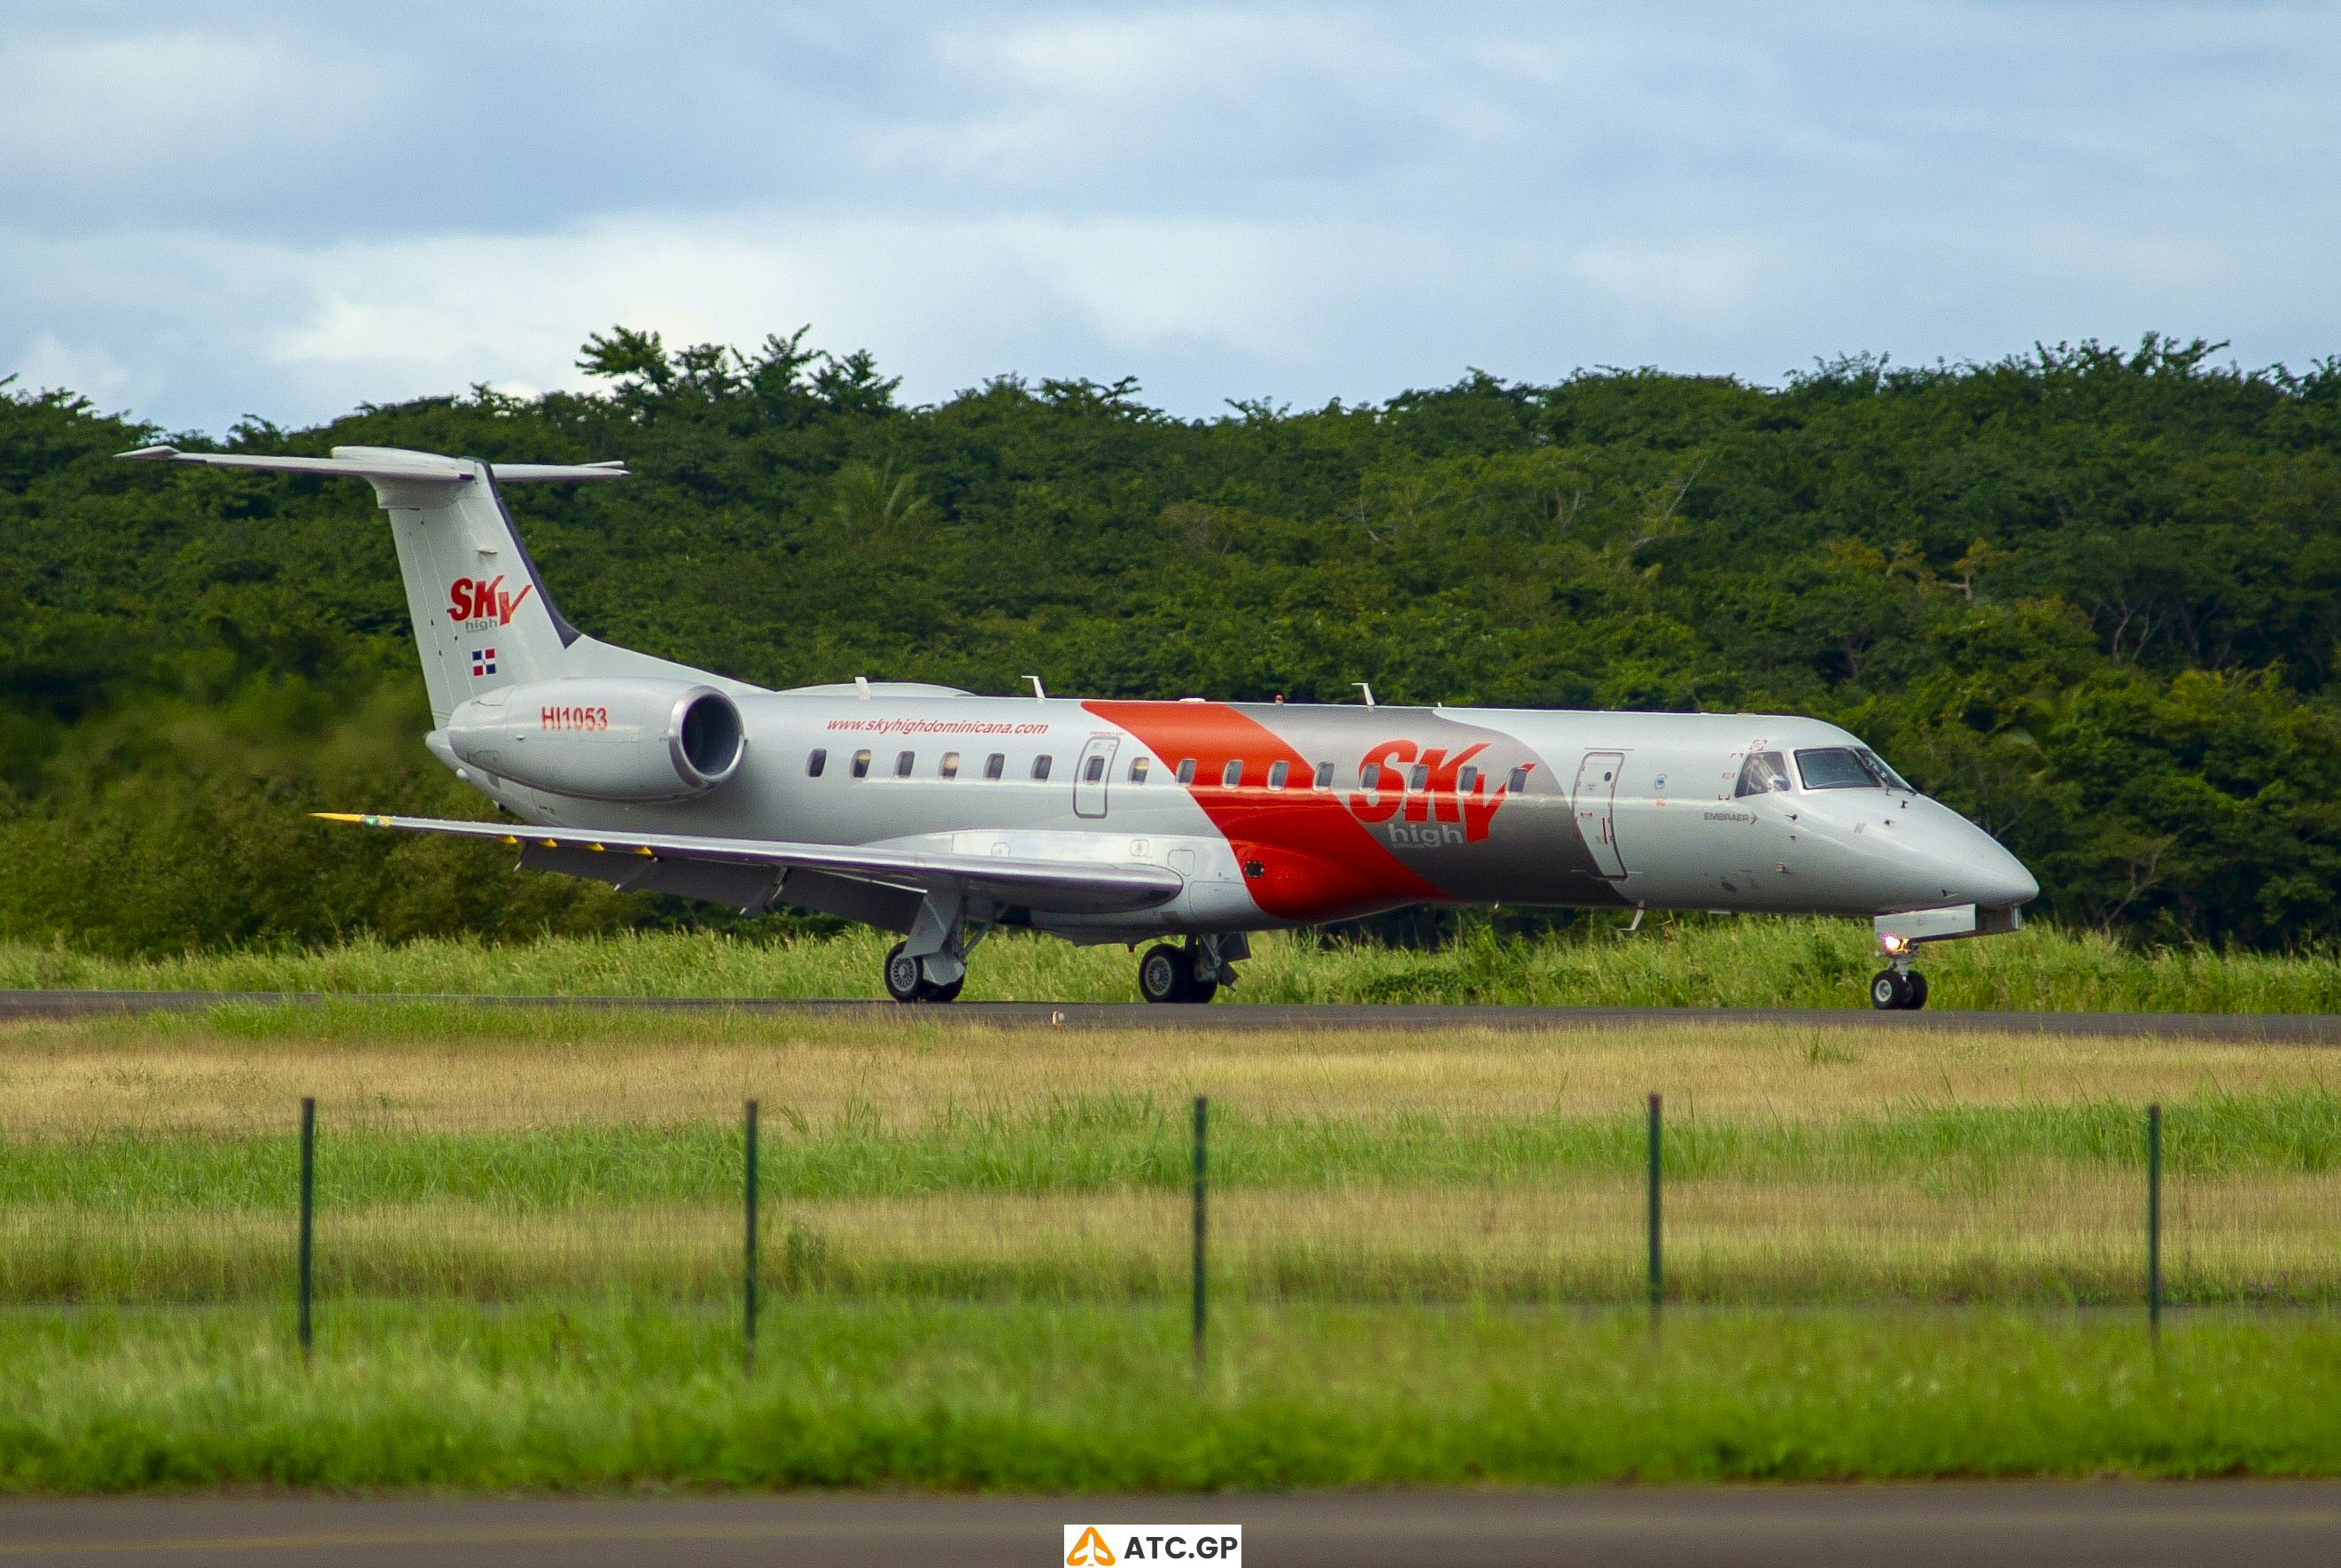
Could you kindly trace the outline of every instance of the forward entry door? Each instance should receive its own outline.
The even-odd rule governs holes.
[[[1083,749],[1075,769],[1074,809],[1079,817],[1101,819],[1107,815],[1109,785],[1114,754],[1118,746],[1118,735],[1092,735]]]
[[[1586,754],[1577,778],[1573,797],[1578,829],[1601,875],[1618,879],[1627,875],[1616,839],[1614,803],[1623,757],[1621,752],[1598,751]]]

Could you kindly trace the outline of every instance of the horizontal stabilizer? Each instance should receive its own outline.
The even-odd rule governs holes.
[[[1158,907],[1178,897],[1185,879],[1167,868],[1129,863],[1063,861],[858,847],[525,827],[503,823],[344,813],[316,813],[323,819],[413,832],[608,855],[772,868],[780,878],[778,898],[788,901],[784,873],[799,869],[923,892],[954,892],[1013,908],[1067,914],[1127,913]]]
[[[118,454],[124,460],[347,477],[403,483],[468,484],[478,476],[473,461],[400,449],[352,446],[334,447],[329,458],[276,455],[187,452],[167,445],[155,445]],[[498,482],[606,480],[631,477],[620,461],[573,465],[519,463],[488,465]]]

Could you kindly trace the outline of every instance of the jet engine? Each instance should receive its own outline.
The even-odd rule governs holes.
[[[682,799],[713,789],[738,773],[747,741],[741,712],[729,696],[707,685],[651,677],[583,678],[521,683],[471,699],[453,710],[443,732],[449,749],[464,762],[493,775],[560,795],[610,802]]]

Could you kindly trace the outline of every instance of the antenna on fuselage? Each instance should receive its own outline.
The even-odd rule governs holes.
[[[1370,682],[1359,681],[1352,684],[1363,694],[1364,705],[1370,708],[1376,706],[1376,701]]]
[[[1046,695],[1041,677],[1036,674],[1029,674],[1024,677],[1031,684],[1035,699],[1039,700],[1046,700]]]

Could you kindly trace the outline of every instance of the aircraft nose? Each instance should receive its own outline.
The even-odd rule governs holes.
[[[1962,819],[1958,825],[1964,829],[1945,869],[1961,902],[1971,902],[1982,908],[2007,908],[2028,902],[2039,894],[2039,884],[2024,864],[1981,829]]]

